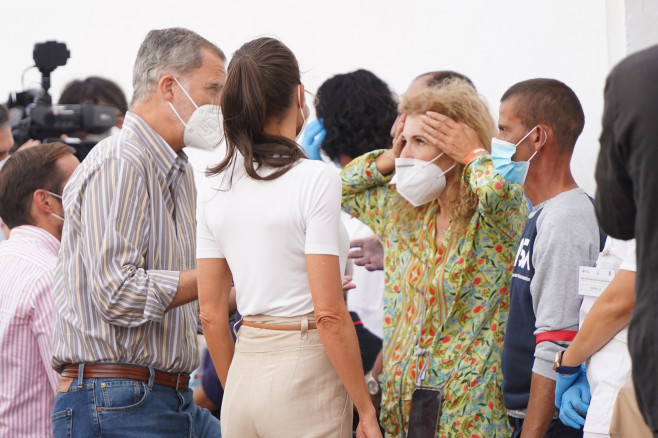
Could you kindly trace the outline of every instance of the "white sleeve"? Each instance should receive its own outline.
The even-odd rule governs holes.
[[[619,268],[621,270],[636,272],[636,248],[635,239],[628,241],[627,250],[626,254],[624,256]]]
[[[339,255],[339,234],[341,206],[341,183],[340,176],[327,165],[323,165],[317,176],[307,188],[305,202],[307,206],[305,221],[306,226],[305,247],[305,254],[318,254]]]
[[[196,250],[197,259],[216,258],[225,258],[216,240],[208,223],[208,211],[212,211],[212,204],[208,195],[211,190],[206,180],[199,189],[197,204],[197,252]]]

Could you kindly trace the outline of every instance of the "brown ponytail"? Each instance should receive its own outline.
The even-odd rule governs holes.
[[[304,150],[295,142],[282,136],[268,134],[264,131],[267,120],[274,118],[283,119],[294,99],[295,89],[300,83],[300,75],[297,61],[293,53],[281,42],[272,38],[259,38],[245,44],[235,52],[229,64],[227,77],[220,103],[223,113],[227,155],[219,164],[207,172],[210,175],[218,174],[235,163],[236,152],[242,154],[246,172],[252,178],[262,180],[271,180],[283,175],[300,159],[305,158]],[[260,176],[256,170],[262,166],[268,166],[278,170],[266,176]]]

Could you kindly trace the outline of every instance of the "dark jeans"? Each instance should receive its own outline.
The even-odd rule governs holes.
[[[558,418],[551,421],[548,431],[546,434],[546,438],[582,438],[583,434],[582,428],[580,430],[564,425]],[[513,429],[511,438],[519,438],[521,435],[523,423],[523,419],[516,418],[508,416],[509,421]]]

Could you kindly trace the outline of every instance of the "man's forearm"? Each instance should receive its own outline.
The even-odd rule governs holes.
[[[176,294],[174,298],[166,309],[167,311],[184,304],[188,303],[197,299],[198,297],[197,270],[193,269],[194,270],[181,271],[180,273],[179,282]]]
[[[544,438],[553,418],[555,411],[554,401],[555,395],[555,381],[533,372],[532,377],[530,395],[526,416],[524,420],[521,438]]]

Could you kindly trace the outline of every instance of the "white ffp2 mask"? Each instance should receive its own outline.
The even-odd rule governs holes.
[[[191,116],[187,123],[183,121],[179,114],[170,102],[167,102],[175,114],[184,126],[183,140],[185,145],[201,149],[210,150],[216,149],[224,139],[223,124],[223,119],[221,109],[218,105],[206,105],[198,106],[178,80],[174,76],[174,79],[181,88],[184,93],[196,109]]]
[[[445,174],[456,166],[454,164],[444,171],[441,167],[431,164],[444,154],[442,153],[430,161],[425,161],[412,158],[395,158],[395,165],[396,173],[391,183],[396,185],[397,192],[413,206],[418,207],[438,198],[445,188],[446,184]]]

